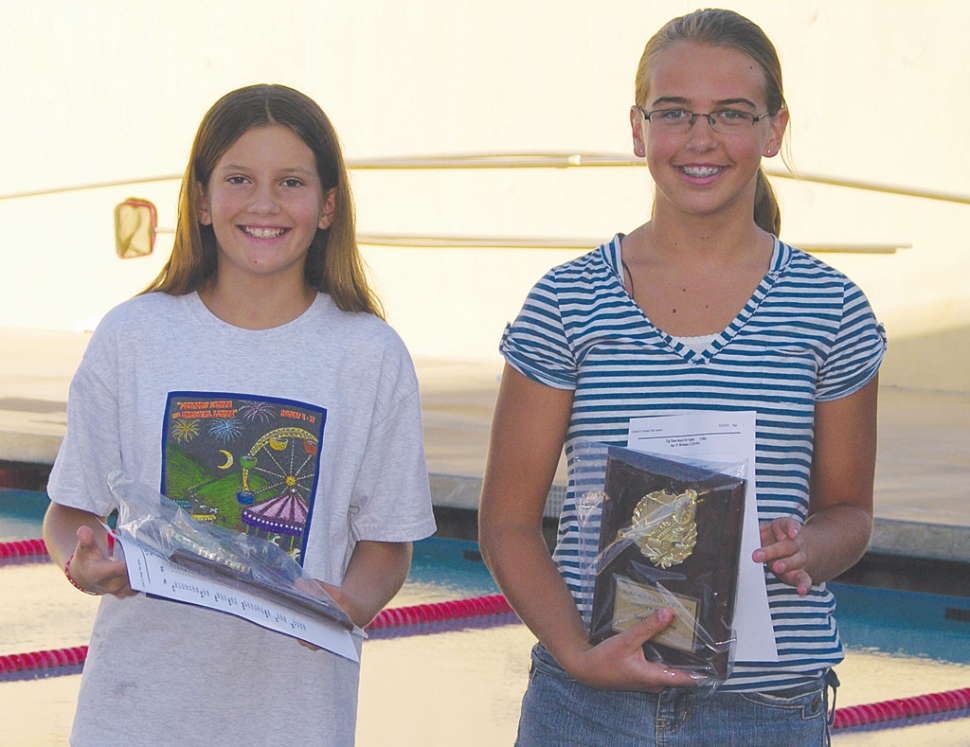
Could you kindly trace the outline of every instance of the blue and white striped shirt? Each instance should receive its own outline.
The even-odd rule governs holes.
[[[700,353],[653,326],[624,288],[620,254],[621,234],[588,254],[551,270],[531,291],[517,319],[506,331],[500,348],[508,363],[524,375],[547,386],[576,391],[565,446],[570,475],[554,558],[588,626],[592,596],[589,561],[598,539],[583,538],[580,528],[590,532],[590,523],[581,520],[577,497],[585,491],[576,446],[587,442],[626,446],[630,419],[689,411],[756,411],[756,484],[760,522],[791,515],[804,521],[808,511],[815,403],[838,399],[858,391],[877,374],[885,351],[885,336],[861,290],[846,277],[819,260],[776,239],[769,270],[737,317]],[[814,678],[843,659],[843,649],[832,614],[836,602],[823,583],[803,598],[765,569],[769,604],[779,655],[778,663],[738,662],[723,689],[741,691],[790,688]]]

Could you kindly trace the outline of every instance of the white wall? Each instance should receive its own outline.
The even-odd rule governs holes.
[[[255,82],[282,82],[299,88],[319,101],[338,127],[348,158],[479,152],[629,152],[628,115],[636,64],[646,39],[668,18],[709,3],[553,0],[276,1],[254,0],[34,0],[0,0],[0,89],[5,115],[0,122],[0,196],[77,185],[168,176],[181,173],[197,123],[214,100],[232,88]],[[781,52],[792,119],[792,149],[797,169],[814,174],[970,195],[970,140],[964,134],[970,108],[969,4],[959,0],[750,0],[728,4],[761,24]],[[887,256],[825,255],[864,287],[890,333],[891,345],[882,383],[970,392],[970,251],[970,206],[775,179],[784,206],[784,238],[794,243],[911,243],[912,248]],[[492,172],[354,172],[361,232],[604,238],[645,221],[652,197],[645,168]],[[131,194],[156,201],[162,225],[174,225],[178,181],[173,180],[0,201],[0,325],[71,329],[87,326],[156,275],[172,240],[162,234],[154,258],[121,261],[113,255],[112,208]],[[547,268],[576,254],[558,251],[363,248],[392,321],[417,356],[494,359],[499,335],[535,279]]]

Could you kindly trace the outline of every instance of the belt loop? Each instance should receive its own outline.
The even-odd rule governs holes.
[[[835,719],[837,692],[840,682],[838,677],[833,669],[829,669],[825,676],[826,702],[828,699],[828,689],[831,688],[832,692],[831,706],[827,715],[827,725],[832,726]]]

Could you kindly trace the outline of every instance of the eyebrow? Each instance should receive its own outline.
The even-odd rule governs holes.
[[[242,164],[227,163],[217,167],[218,170],[225,171],[249,171],[253,167]],[[315,173],[312,169],[308,169],[294,166],[295,167],[286,167],[279,170],[280,173],[287,174],[304,174],[311,175]]]
[[[748,99],[741,97],[733,98],[718,100],[713,103],[716,108],[721,108],[730,106],[743,105],[753,109],[757,109],[756,105]],[[666,96],[654,100],[651,105],[655,106],[665,104],[674,104],[680,106],[686,106],[689,102],[687,98],[674,96]]]

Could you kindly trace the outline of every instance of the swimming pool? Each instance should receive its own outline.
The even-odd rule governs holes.
[[[534,636],[520,623],[486,627],[471,622],[448,632],[402,637],[373,637],[365,644],[361,682],[358,745],[468,745],[472,747],[512,744]],[[838,585],[839,620],[850,652],[838,671],[843,683],[837,699],[841,707],[970,686],[970,623],[960,619],[959,610],[970,616],[970,599]],[[74,646],[87,642],[98,600],[75,592],[50,563],[0,567],[0,598],[17,601],[0,610],[0,654]],[[496,593],[497,589],[472,542],[438,538],[417,543],[412,572],[392,606],[402,606]],[[0,683],[6,713],[19,715],[0,721],[0,743],[7,745],[65,744],[80,676],[72,675],[38,680]],[[871,732],[836,733],[833,744],[846,747],[869,745],[968,745],[970,722],[967,718]],[[38,536],[44,501],[39,499],[33,512],[20,505],[16,521],[20,538]],[[12,539],[6,519],[0,525],[0,538]],[[0,514],[11,496],[0,489]]]

